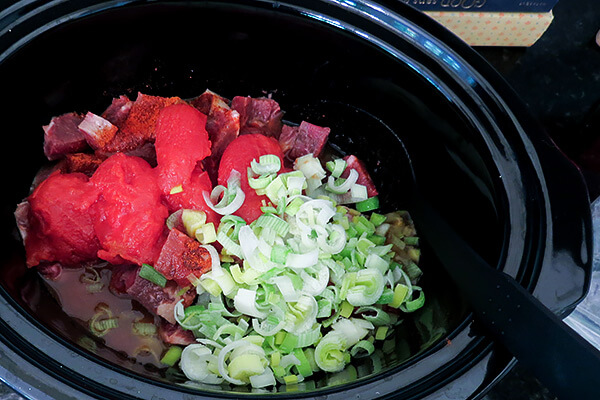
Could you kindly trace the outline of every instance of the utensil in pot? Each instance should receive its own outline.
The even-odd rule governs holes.
[[[402,146],[405,154],[399,154],[398,162],[409,171],[413,179],[412,185],[414,201],[411,212],[421,236],[425,237],[447,271],[469,302],[478,320],[484,325],[497,341],[503,345],[560,399],[600,399],[600,386],[593,384],[600,369],[600,352],[552,312],[508,274],[492,267],[471,248],[449,224],[445,222],[424,197],[419,195],[418,186],[406,148]]]

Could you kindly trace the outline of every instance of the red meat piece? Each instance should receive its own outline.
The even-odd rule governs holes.
[[[156,140],[155,144],[157,159],[158,181],[164,194],[168,195],[172,189],[178,186],[189,184],[192,173],[195,169],[197,164],[211,153],[209,137],[205,128],[206,122],[206,116],[193,107],[186,104],[178,104],[164,108],[160,113],[156,126]]]
[[[183,300],[184,307],[190,306],[196,295],[191,290],[180,295],[181,288],[176,285],[175,282],[168,282],[164,288],[157,285],[139,276],[139,267],[126,266],[121,269],[119,277],[123,282],[115,284],[114,277],[111,277],[111,288],[114,290],[117,286],[120,290],[124,288],[126,294],[136,300],[150,312],[163,318],[172,324],[176,323],[174,316],[174,310],[175,306],[179,301]]]
[[[113,265],[111,268],[111,277],[109,285],[109,290],[114,294],[119,295],[123,295],[127,294],[127,291],[134,283],[139,270],[138,266],[132,265]]]
[[[103,112],[101,116],[105,119],[109,121],[114,125],[120,128],[122,127],[130,112],[133,105],[133,101],[132,101],[126,96],[123,95],[118,98],[114,98],[110,106]]]
[[[88,177],[81,173],[65,174],[55,172],[39,185],[28,199],[30,207],[29,213],[30,221],[25,240],[28,267],[38,265],[41,261],[58,262],[65,265],[73,265],[86,261],[95,259],[99,246],[89,214],[89,210],[98,197],[98,193],[94,186],[88,183]]]
[[[328,139],[330,128],[322,127],[303,121],[296,127],[284,125],[279,139],[279,143],[283,152],[288,160],[292,161],[299,157],[312,153],[314,157],[319,157]]]
[[[37,269],[40,274],[46,279],[51,280],[57,280],[62,273],[63,268],[61,264],[56,262],[50,263],[44,262],[37,265]]]
[[[258,160],[261,155],[272,154],[279,156],[283,161],[283,154],[277,140],[260,134],[241,135],[231,143],[224,152],[219,166],[218,181],[220,185],[226,185],[232,170],[238,171],[241,175],[241,187],[246,196],[243,205],[234,214],[240,216],[249,223],[258,218],[262,214],[261,209],[263,201],[268,202],[268,197],[264,195],[260,196],[248,185],[247,170],[250,165],[252,160]]]
[[[77,128],[83,119],[83,115],[73,112],[57,116],[52,118],[49,124],[43,127],[44,133],[44,153],[49,160],[55,160],[60,158],[69,153],[81,151],[87,148],[87,143],[82,132]]]
[[[194,335],[192,331],[186,330],[177,324],[172,324],[166,321],[161,321],[158,330],[158,334],[163,342],[175,345],[181,345],[186,346],[190,344],[197,343]]]
[[[118,130],[118,127],[114,125],[109,121],[91,112],[87,112],[84,119],[78,126],[88,144],[94,149],[102,148],[113,139]]]
[[[359,184],[366,186],[367,190],[368,197],[378,196],[378,192],[375,185],[372,180],[364,164],[354,155],[350,155],[343,158],[346,162],[347,166],[341,177],[346,178],[348,177],[351,169],[355,169],[359,174],[357,182]]]
[[[211,155],[203,161],[203,165],[213,182],[217,182],[218,172],[218,166],[222,155],[227,146],[239,135],[240,127],[240,116],[238,112],[230,108],[226,99],[208,90],[205,93],[190,101],[190,104],[195,107],[203,113],[207,115],[206,129],[212,144]]]
[[[171,229],[167,239],[162,249],[159,257],[155,265],[155,269],[160,272],[169,280],[173,280],[183,287],[190,286],[191,280],[187,278],[192,274],[196,277],[200,276],[211,269],[211,257],[209,252],[201,246],[199,242],[191,238],[177,229]]]
[[[202,171],[202,168],[198,165],[192,173],[190,181],[182,186],[183,191],[172,194],[167,194],[164,198],[167,205],[171,213],[181,209],[188,209],[199,210],[205,212],[207,216],[207,222],[211,222],[217,226],[220,220],[220,216],[207,206],[203,196],[203,192],[211,193],[212,187],[212,183],[206,171]]]
[[[237,111],[240,115],[240,135],[251,134],[261,134],[279,139],[282,127],[282,120],[283,114],[278,103],[272,99],[266,98],[256,98],[235,96],[232,101],[231,108]]]
[[[132,105],[127,117],[121,124],[120,129],[112,140],[104,147],[97,150],[103,154],[108,155],[118,152],[128,152],[136,149],[149,142],[154,142],[156,124],[160,111],[164,108],[173,104],[184,103],[184,101],[178,97],[172,97],[168,98],[164,97],[146,95],[138,92],[138,97]]]
[[[161,203],[161,193],[157,185],[154,171],[146,161],[119,153],[112,156],[102,163],[90,180],[101,193],[97,201],[90,209],[95,231],[102,247],[98,252],[99,257],[113,264],[119,264],[125,261],[137,264],[148,263],[152,264],[157,258],[164,239],[165,221],[168,215],[167,208]]]

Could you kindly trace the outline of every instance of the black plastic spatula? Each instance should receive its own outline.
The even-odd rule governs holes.
[[[421,235],[427,240],[451,277],[468,300],[477,318],[497,341],[502,344],[527,368],[560,399],[593,400],[600,399],[600,386],[597,381],[600,376],[600,352],[561,320],[511,277],[499,270],[493,268],[478,255],[436,212],[425,200],[417,197],[411,213]]]

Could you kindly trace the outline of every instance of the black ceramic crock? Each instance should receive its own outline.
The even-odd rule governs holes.
[[[28,195],[30,181],[45,162],[42,150],[43,129],[52,116],[71,111],[102,111],[115,96],[145,94],[192,97],[208,88],[227,97],[272,95],[286,112],[287,121],[303,120],[332,127],[331,144],[341,152],[355,153],[367,163],[379,188],[384,211],[410,208],[406,171],[398,167],[403,145],[408,150],[419,186],[434,208],[486,261],[514,277],[558,315],[567,316],[587,290],[591,256],[591,234],[588,195],[578,169],[566,159],[542,131],[507,84],[475,52],[442,27],[400,2],[351,0],[227,1],[156,1],[26,0],[14,3],[0,2],[0,85],[2,96],[2,244],[0,275],[0,378],[30,398],[81,399],[85,398],[164,399],[273,397],[337,399],[361,398],[436,399],[479,398],[515,364],[511,355],[493,341],[473,318],[466,303],[424,241],[422,263],[427,303],[422,310],[404,319],[391,352],[383,353],[380,366],[367,358],[340,375],[324,375],[276,393],[249,393],[245,390],[186,384],[177,374],[145,367],[92,341],[81,325],[64,315],[35,272],[24,267],[24,254],[12,214],[18,202]]]

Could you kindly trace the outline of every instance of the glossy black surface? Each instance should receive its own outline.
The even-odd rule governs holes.
[[[475,53],[421,15],[406,7],[397,8],[408,17],[386,27],[350,10],[347,5],[323,2],[301,2],[302,7],[314,7],[315,13],[260,2],[258,11],[238,6],[233,16],[228,8],[203,6],[182,10],[180,3],[143,7],[95,16],[104,7],[121,7],[123,3],[112,2],[78,12],[94,2],[53,2],[41,12],[29,12],[43,1],[26,8],[5,11],[0,22],[0,83],[11,102],[4,111],[9,129],[24,133],[10,137],[9,145],[25,160],[19,173],[8,177],[9,194],[2,201],[3,240],[12,244],[12,252],[3,254],[3,293],[0,310],[5,378],[22,389],[27,384],[52,397],[61,391],[79,399],[71,385],[79,385],[84,393],[107,397],[124,396],[183,398],[196,389],[188,388],[175,393],[156,371],[146,370],[102,349],[103,362],[73,344],[81,334],[49,304],[31,274],[24,274],[22,252],[14,235],[13,206],[26,195],[29,182],[42,161],[40,128],[53,115],[69,111],[102,110],[114,95],[137,92],[190,97],[209,88],[226,96],[246,94],[255,96],[271,92],[287,112],[286,119],[325,122],[334,129],[333,143],[364,158],[369,165],[377,165],[373,174],[388,208],[411,207],[400,184],[405,172],[394,169],[401,137],[411,157],[418,183],[444,218],[492,265],[497,265],[530,287],[556,312],[566,313],[584,292],[589,238],[585,191],[576,169],[569,167],[536,126],[515,95]],[[402,365],[404,344],[399,343],[397,352],[386,359],[382,373],[375,376],[366,362],[359,380],[327,390],[328,376],[316,381],[316,393],[286,393],[291,397],[307,395],[349,396],[340,389],[365,397],[392,395],[402,398],[435,398],[453,393],[460,397],[479,396],[508,369],[512,358],[493,343],[470,317],[461,297],[432,256],[424,257],[424,266],[428,272],[422,285],[430,289],[429,306],[414,318],[430,315],[442,329],[437,334],[409,341],[408,354],[414,357]],[[31,31],[73,10],[80,19],[53,30],[6,58]],[[550,267],[557,252],[564,256],[560,267],[573,269],[575,279],[567,285]],[[369,34],[370,42],[351,36],[355,25]],[[32,317],[41,305],[47,306],[42,325]],[[204,395],[216,397],[229,393],[211,390]],[[380,18],[385,21],[389,16],[365,7]],[[563,289],[564,297],[547,296]],[[117,367],[134,368],[135,375]],[[551,169],[555,162],[564,165],[558,170]],[[418,25],[429,27],[430,33],[421,30]]]
[[[600,194],[600,169],[597,162],[600,153],[597,146],[600,133],[600,48],[595,42],[595,37],[600,27],[600,9],[596,0],[565,1],[561,0],[554,9],[554,21],[539,41],[529,48],[505,47],[479,47],[475,48],[505,79],[523,101],[532,115],[536,118],[562,151],[583,170],[592,202]],[[518,364],[486,395],[485,400],[556,400],[557,398],[524,367]]]

